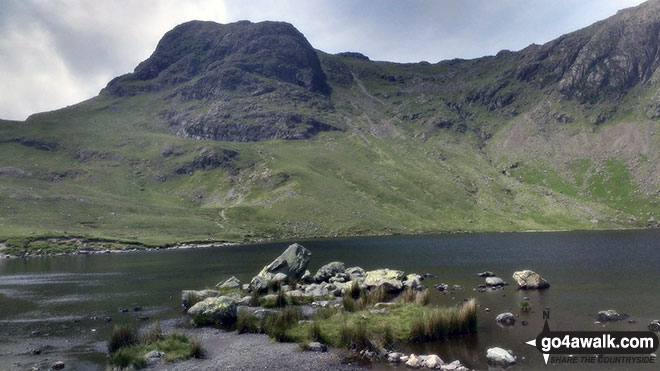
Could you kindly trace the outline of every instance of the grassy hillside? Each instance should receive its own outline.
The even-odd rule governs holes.
[[[309,62],[319,79],[323,70],[329,88],[317,93],[268,73],[245,75],[248,82],[233,90],[217,89],[205,96],[195,89],[214,87],[201,76],[188,77],[177,69],[145,82],[129,74],[113,81],[101,95],[75,106],[33,116],[25,122],[0,121],[0,241],[15,237],[79,236],[156,244],[170,244],[185,241],[244,241],[253,239],[434,232],[633,228],[657,226],[660,150],[657,119],[652,111],[660,78],[651,78],[602,97],[591,95],[598,102],[584,102],[566,96],[554,72],[553,46],[566,41],[566,37],[548,44],[473,60],[407,64],[374,62],[355,54],[330,55],[317,51],[320,65]],[[593,33],[589,28],[576,33],[579,43]],[[213,69],[218,79],[230,79],[235,70],[222,74]],[[229,124],[239,134],[220,133]],[[182,64],[191,71],[198,71],[199,65]],[[206,137],[235,139],[226,141],[197,139]],[[268,115],[275,115],[272,127]]]

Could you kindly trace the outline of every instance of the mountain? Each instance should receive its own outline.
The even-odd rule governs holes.
[[[0,121],[0,240],[19,237],[68,236],[162,244],[193,240],[232,240],[429,232],[636,228],[658,226],[660,182],[660,147],[658,141],[660,110],[660,0],[623,10],[609,18],[545,44],[476,59],[402,64],[376,61],[354,51],[332,55],[315,49],[291,24],[276,22],[218,24],[211,22],[188,21],[165,34],[151,56],[128,74],[112,79],[97,97],[71,107],[31,116],[24,122]]]

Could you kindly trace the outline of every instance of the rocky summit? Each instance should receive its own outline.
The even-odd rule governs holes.
[[[157,246],[182,241],[248,241],[257,239],[443,232],[645,228],[660,228],[660,177],[660,48],[660,0],[652,0],[546,43],[475,59],[406,63],[375,61],[357,51],[331,54],[315,49],[293,25],[281,22],[239,22],[227,24],[193,21],[179,25],[164,35],[151,56],[129,73],[111,80],[98,96],[71,107],[33,115],[24,122],[0,121],[0,156],[6,160],[0,167],[0,250],[15,257],[56,247],[58,251],[81,250],[93,243],[112,249],[115,240]],[[102,242],[79,236],[115,239]]]

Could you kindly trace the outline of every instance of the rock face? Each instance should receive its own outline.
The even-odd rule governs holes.
[[[596,319],[601,322],[616,321],[624,320],[624,319],[628,318],[628,315],[619,313],[615,310],[609,309],[610,310],[600,311],[596,314]]]
[[[332,277],[340,273],[345,273],[345,267],[343,262],[332,262],[323,266],[318,270],[314,276],[314,279],[318,282],[326,282]]]
[[[375,288],[382,287],[389,292],[395,292],[400,291],[403,287],[403,282],[404,274],[402,271],[387,269],[379,269],[377,270],[369,271],[365,273],[364,285],[368,288]]]
[[[292,139],[308,138],[321,131],[338,129],[318,120],[321,115],[307,116],[296,111],[296,103],[305,106],[314,104],[319,108],[333,109],[328,96],[330,89],[316,52],[303,35],[290,24],[281,22],[267,22],[253,23],[244,21],[228,24],[219,24],[214,22],[192,21],[180,25],[165,34],[150,57],[138,65],[132,73],[113,79],[101,93],[119,97],[163,92],[165,101],[174,107],[161,112],[169,127],[177,134],[190,137],[232,141],[255,141],[275,138]],[[185,102],[199,102],[197,109],[185,109]],[[269,108],[261,102],[264,97],[275,104],[275,108]]]
[[[530,270],[521,270],[513,273],[513,278],[516,282],[519,288],[524,289],[544,289],[550,287],[550,283],[535,272]]]
[[[496,322],[499,324],[506,326],[512,326],[515,324],[516,320],[515,316],[512,313],[508,312],[507,312],[499,314],[496,318]]]
[[[489,365],[497,367],[502,367],[506,368],[516,363],[515,357],[508,351],[498,347],[496,347],[487,349],[487,358]]]
[[[253,278],[251,285],[253,289],[262,290],[266,288],[269,282],[276,277],[280,281],[286,278],[297,279],[301,278],[305,272],[310,259],[311,252],[298,243],[291,245],[279,256],[272,262],[263,268],[257,276]]]
[[[234,322],[237,317],[237,301],[235,298],[226,296],[208,298],[192,306],[187,312],[196,324],[229,324]]]

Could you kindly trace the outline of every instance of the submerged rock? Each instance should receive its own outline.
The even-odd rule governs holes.
[[[493,272],[489,271],[483,271],[485,272],[478,273],[477,276],[485,278],[489,277],[493,277],[496,275]]]
[[[660,332],[660,321],[658,320],[653,320],[648,326],[649,331]]]
[[[498,347],[496,347],[487,349],[487,356],[488,364],[492,366],[499,367],[508,367],[516,363],[515,357],[508,351]]]
[[[521,270],[513,273],[513,278],[521,289],[544,289],[550,286],[549,282],[543,278],[535,272],[530,270]]]
[[[485,280],[486,285],[489,286],[494,287],[507,285],[507,283],[502,279],[498,277],[489,277],[485,278]]]
[[[236,320],[237,314],[237,301],[234,297],[224,296],[219,297],[210,297],[192,306],[187,313],[192,317],[195,324],[225,324],[232,323]]]
[[[508,312],[507,312],[499,314],[496,318],[496,322],[499,324],[506,326],[511,326],[515,325],[516,320],[515,316],[512,313]]]
[[[621,314],[614,310],[610,309],[611,310],[599,311],[596,315],[596,319],[601,322],[616,321],[625,320],[629,316],[626,314]]]

